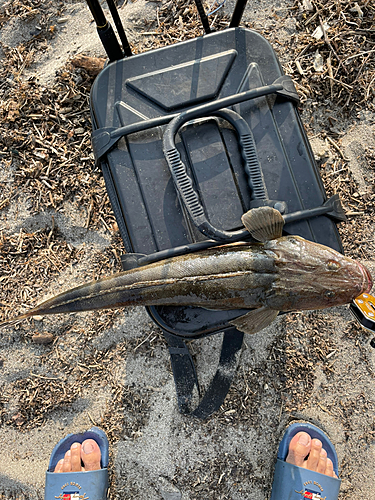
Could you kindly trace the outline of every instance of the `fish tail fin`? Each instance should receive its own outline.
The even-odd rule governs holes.
[[[1,321],[0,322],[0,328],[13,325],[15,324],[36,314],[33,310],[31,310],[23,314],[21,314],[12,318]]]

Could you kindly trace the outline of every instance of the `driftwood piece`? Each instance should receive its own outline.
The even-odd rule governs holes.
[[[74,56],[71,61],[72,65],[76,67],[85,69],[91,76],[96,76],[103,68],[106,60],[105,58],[93,57],[85,56],[81,54],[77,54],[79,55]]]

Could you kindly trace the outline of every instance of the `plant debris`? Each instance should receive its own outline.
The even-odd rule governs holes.
[[[36,32],[16,47],[4,47],[0,75],[0,320],[31,306],[67,283],[79,283],[119,271],[123,247],[100,170],[95,166],[92,152],[89,95],[93,80],[105,60],[76,54],[58,73],[53,84],[44,87],[33,77],[24,78],[24,73],[47,48],[65,18],[65,2],[55,2],[54,6],[47,0],[4,1],[0,8],[0,30],[9,23],[32,22]],[[277,49],[286,73],[292,76],[301,99],[301,111],[309,137],[318,139],[322,151],[315,154],[328,196],[338,192],[349,220],[338,227],[346,255],[372,262],[375,249],[373,230],[375,198],[375,150],[371,140],[358,151],[355,144],[345,143],[347,128],[372,125],[375,108],[375,6],[370,0],[297,1],[283,14],[275,12],[271,24],[261,31]],[[348,450],[341,464],[342,474],[348,485],[339,500],[351,499],[364,459],[352,452],[359,443],[364,449],[375,439],[374,404],[366,387],[360,388],[351,382],[366,377],[373,381],[374,375],[368,350],[369,335],[340,310],[328,315],[323,311],[283,315],[262,359],[256,360],[256,337],[246,340],[236,379],[221,409],[205,423],[185,421],[179,430],[187,438],[199,427],[200,437],[220,443],[225,432],[249,427],[266,436],[288,419],[316,409],[343,425]],[[39,364],[24,367],[20,354],[18,374],[0,389],[0,422],[3,427],[27,433],[84,402],[89,389],[107,395],[100,416],[89,415],[91,423],[103,427],[112,445],[122,439],[139,440],[149,420],[156,394],[171,375],[162,334],[153,325],[147,338],[115,337],[117,323],[128,311],[101,311],[43,321],[31,319],[23,329],[0,332],[0,339],[10,348],[34,350]],[[256,464],[238,451],[218,453],[215,457],[184,467],[179,462],[172,483],[192,498],[225,499],[241,497],[241,483],[246,479],[268,496],[273,467],[259,458]],[[135,54],[203,35],[194,1],[158,1],[156,19],[144,20],[141,41],[131,46]],[[151,365],[157,358],[166,374],[163,383],[149,379],[143,386],[124,378],[132,355]],[[218,30],[229,25],[223,8],[208,17],[211,28]],[[122,480],[112,477],[110,500],[120,498]],[[134,491],[132,498],[142,498],[137,481],[129,479],[126,491]],[[336,332],[336,320],[343,315],[349,326],[342,332]],[[195,357],[200,358],[201,340],[190,347]],[[292,25],[292,34],[282,37],[282,29]],[[367,415],[365,424],[355,425],[360,414]],[[275,434],[269,439],[276,449],[279,436]],[[362,161],[359,175],[352,166]]]
[[[333,101],[348,112],[367,104],[374,110],[375,88],[375,12],[374,3],[364,0],[360,0],[353,5],[353,1],[347,0],[338,2],[313,0],[308,8],[296,0],[294,10],[297,21],[297,34],[292,37],[291,48],[291,58],[294,62],[297,71],[293,71],[293,66],[289,67],[297,84],[297,88],[302,98],[318,98],[322,100],[327,99]]]

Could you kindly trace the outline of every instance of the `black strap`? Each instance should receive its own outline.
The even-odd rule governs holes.
[[[223,108],[231,106],[238,103],[275,93],[279,96],[291,100],[297,104],[299,103],[299,98],[291,77],[284,75],[275,80],[273,84],[260,87],[222,98],[203,104],[193,107],[179,114],[171,114],[160,116],[134,123],[121,127],[103,127],[93,130],[92,135],[92,145],[96,163],[107,154],[117,143],[122,137],[140,131],[167,124],[175,117],[180,116],[183,120],[187,117],[192,120],[192,115],[197,114],[198,117],[205,116],[210,116],[210,114]]]
[[[198,395],[200,396],[198,383],[194,362],[188,348],[183,339],[175,335],[164,332],[164,335],[168,343],[173,374],[175,382],[178,404],[181,413],[186,414],[191,413],[191,406],[193,397],[194,387],[198,391]]]
[[[220,408],[228,392],[237,368],[238,355],[243,343],[243,334],[234,327],[225,331],[224,334],[220,359],[217,371],[210,385],[202,398],[201,397],[197,375],[194,363],[188,347],[183,339],[175,335],[164,332],[164,335],[168,343],[176,389],[178,405],[181,413],[191,415],[201,419],[205,419]],[[192,407],[195,398],[194,391],[201,400],[194,410]]]

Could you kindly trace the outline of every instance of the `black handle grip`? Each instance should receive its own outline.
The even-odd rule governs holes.
[[[166,129],[163,139],[163,150],[176,187],[193,222],[200,232],[209,238],[226,241],[237,241],[243,234],[243,237],[248,236],[248,232],[245,229],[236,231],[228,231],[217,229],[208,221],[198,195],[194,189],[192,181],[188,174],[185,166],[175,145],[174,137],[183,124],[192,118],[187,116],[185,120],[179,115],[170,122]],[[262,175],[257,156],[255,145],[251,131],[247,123],[240,115],[233,111],[228,109],[221,109],[210,114],[220,117],[232,124],[236,131],[238,136],[241,152],[244,162],[244,167],[253,198],[260,199],[265,199],[267,198]]]

